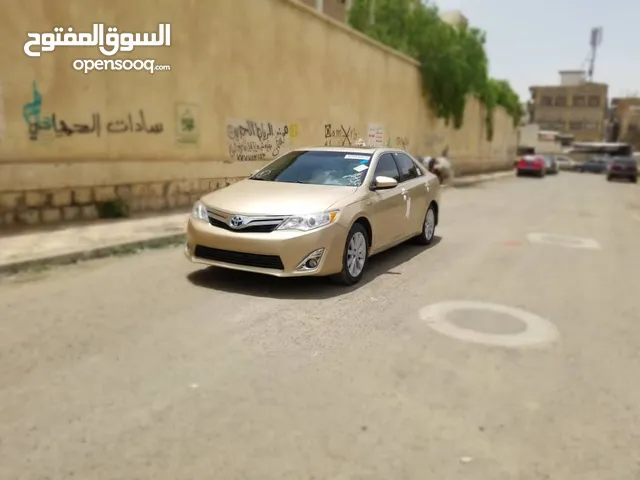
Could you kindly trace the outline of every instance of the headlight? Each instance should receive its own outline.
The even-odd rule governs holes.
[[[192,211],[191,217],[194,219],[208,222],[208,213],[207,209],[203,203],[199,201],[194,204]]]
[[[297,215],[287,218],[278,228],[279,230],[294,229],[303,231],[307,231],[322,227],[336,221],[339,211],[332,211],[323,213],[303,215]]]

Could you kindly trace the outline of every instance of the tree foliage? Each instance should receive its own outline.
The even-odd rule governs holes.
[[[496,106],[503,107],[517,126],[523,113],[519,98],[507,81],[489,78],[488,60],[485,49],[485,34],[481,30],[464,26],[454,27],[441,20],[436,7],[418,0],[354,0],[349,16],[349,22],[352,27],[373,38],[418,60],[422,75],[423,87],[428,96],[433,111],[448,124],[452,122],[455,128],[460,128],[463,122],[467,96],[471,94],[480,99],[486,108],[487,139],[493,139],[493,111]]]

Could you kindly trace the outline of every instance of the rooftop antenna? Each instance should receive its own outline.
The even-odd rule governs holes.
[[[602,37],[603,27],[596,27],[591,29],[590,39],[590,43],[591,51],[589,61],[588,77],[587,78],[589,82],[593,82],[593,76],[594,72],[597,49],[601,45],[602,41]]]

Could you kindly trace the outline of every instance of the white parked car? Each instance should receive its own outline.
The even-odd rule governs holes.
[[[570,158],[565,156],[555,156],[558,165],[561,170],[575,170],[576,166],[577,166],[577,162]]]

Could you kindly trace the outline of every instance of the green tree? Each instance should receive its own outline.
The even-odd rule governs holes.
[[[434,113],[448,124],[452,122],[455,128],[462,127],[467,96],[472,94],[481,100],[486,108],[487,138],[491,139],[493,135],[493,112],[496,105],[503,106],[517,125],[523,113],[518,97],[507,81],[490,79],[488,72],[488,60],[485,49],[486,36],[481,30],[464,26],[456,28],[442,21],[435,6],[418,0],[354,0],[349,16],[349,22],[351,26],[374,39],[417,59],[420,63],[424,90]]]

